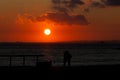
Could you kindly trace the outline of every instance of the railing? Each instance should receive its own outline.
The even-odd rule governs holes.
[[[38,63],[39,62],[39,58],[42,57],[44,57],[44,55],[0,55],[1,58],[9,58],[8,62],[9,60],[9,65],[7,66],[11,67],[12,65],[12,60],[13,62],[12,58],[14,58],[18,57],[22,58],[22,66],[26,66],[25,61],[26,63],[26,58],[29,57],[35,57],[35,62]]]

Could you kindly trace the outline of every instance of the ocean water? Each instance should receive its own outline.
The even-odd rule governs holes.
[[[52,65],[63,65],[63,52],[66,50],[68,50],[72,55],[71,65],[92,65],[113,64],[120,64],[120,43],[112,42],[91,42],[87,43],[0,43],[0,55],[38,55],[42,54],[46,56],[44,57],[39,58],[39,60],[45,60],[43,59],[52,60]],[[36,64],[36,58],[34,57],[26,57],[25,60],[25,65],[28,66],[35,66]],[[12,66],[22,66],[22,58],[20,57],[16,57],[12,58]],[[8,66],[9,64],[9,57],[0,57],[0,66]]]

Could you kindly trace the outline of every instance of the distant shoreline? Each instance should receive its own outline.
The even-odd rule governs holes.
[[[70,41],[66,42],[68,41],[62,42],[0,42],[0,44],[9,44],[14,43],[18,44],[29,43],[29,44],[33,43],[37,44],[35,43],[40,44],[62,44],[60,43],[67,44],[74,44],[85,43],[89,44],[90,43],[120,43],[120,41],[118,40],[109,40],[111,41],[107,40],[109,41]]]

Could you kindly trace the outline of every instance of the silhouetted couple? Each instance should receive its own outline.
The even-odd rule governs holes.
[[[67,63],[70,68],[71,64],[71,60],[72,56],[69,51],[65,51],[64,54],[64,67],[67,66]]]

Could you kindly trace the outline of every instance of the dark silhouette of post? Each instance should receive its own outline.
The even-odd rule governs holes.
[[[12,65],[12,56],[10,56],[9,59],[9,67],[13,66]]]
[[[38,65],[39,58],[40,57],[36,56],[36,62]]]
[[[71,64],[71,60],[72,56],[69,51],[65,51],[64,54],[64,67],[67,66],[67,63],[70,68]]]
[[[25,56],[23,56],[23,66],[25,66]]]

